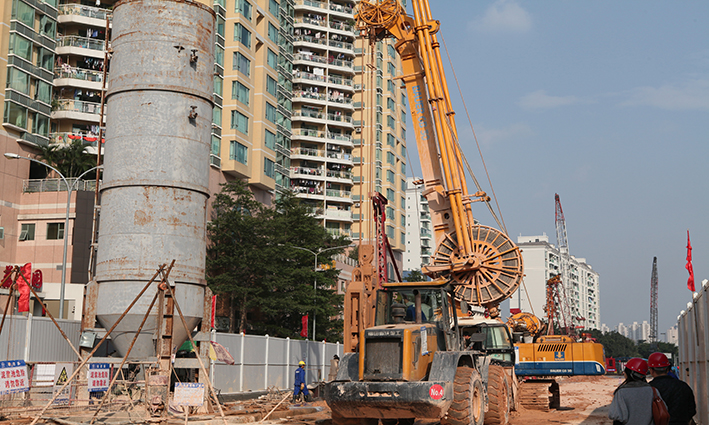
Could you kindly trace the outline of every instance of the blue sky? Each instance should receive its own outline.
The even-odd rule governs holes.
[[[691,230],[696,286],[709,277],[709,7],[708,1],[510,1],[430,0],[433,18],[441,21],[441,35],[446,44],[511,237],[546,233],[555,244],[554,193],[559,193],[565,215],[571,255],[584,258],[600,274],[601,320],[613,328],[618,322],[649,321],[650,281],[653,257],[658,256],[659,284],[659,333],[667,330],[692,296],[686,287],[686,230]],[[485,191],[490,191],[452,72],[447,72],[462,147]],[[486,224],[495,225],[488,212],[477,207],[478,217]],[[412,159],[416,158],[414,139],[407,140]],[[414,171],[419,175],[418,161],[414,159]]]

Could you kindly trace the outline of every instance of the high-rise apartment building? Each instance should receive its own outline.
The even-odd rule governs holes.
[[[219,184],[234,179],[245,179],[258,201],[269,205],[280,192],[293,189],[303,201],[310,204],[329,232],[371,241],[374,236],[369,195],[376,190],[388,198],[386,232],[400,262],[405,246],[406,97],[400,81],[400,63],[391,41],[357,45],[352,0],[199,0],[213,7],[216,14],[213,123],[210,165],[210,192],[219,192]],[[81,140],[95,153],[101,128],[101,94],[104,89],[104,70],[110,72],[110,55],[106,55],[107,22],[116,1],[79,2],[74,0],[7,0],[0,7],[3,25],[0,31],[0,56],[8,64],[0,67],[0,80],[6,83],[0,144],[3,151],[35,157],[39,146]],[[94,181],[77,182],[70,200],[70,226],[64,230],[66,190],[60,179],[46,180],[45,168],[26,160],[0,160],[0,265],[31,263],[44,272],[45,285],[42,294],[54,314],[58,305],[64,236],[68,238],[65,318],[80,318],[83,287],[88,279],[88,254],[91,241]],[[105,104],[105,115],[111,114],[110,104]]]
[[[549,243],[547,235],[518,237],[517,243],[521,250],[524,263],[526,291],[521,287],[510,301],[510,308],[519,308],[523,311],[532,312],[541,317],[545,317],[544,308],[546,301],[546,283],[552,276],[560,274],[561,261],[566,261],[557,247]],[[600,309],[599,276],[584,259],[571,256],[565,266],[568,271],[569,281],[564,284],[564,292],[563,297],[568,305],[571,318],[566,318],[568,325],[581,326],[587,329],[598,329],[600,325]]]
[[[259,202],[270,204],[276,192],[289,189],[290,173],[291,115],[294,6],[293,0],[240,0],[230,1],[220,0],[214,3],[225,13],[222,21],[218,20],[218,37],[224,37],[223,51],[217,49],[217,59],[222,61],[224,94],[222,107],[214,110],[215,137],[213,141],[213,153],[220,152],[220,166],[223,180],[240,179],[247,181]]]
[[[306,1],[300,0],[295,3],[294,51],[293,70],[293,100],[291,160],[291,188],[324,224],[330,234],[351,236],[353,171],[353,114],[355,39],[352,3],[347,1]]]
[[[394,252],[394,260],[403,269],[403,254],[406,250],[406,182],[407,162],[406,139],[406,121],[408,106],[406,91],[401,79],[402,73],[401,61],[391,38],[373,43],[361,38],[356,41],[355,77],[354,114],[355,133],[353,154],[355,185],[353,189],[354,210],[353,237],[365,241],[373,241],[376,234],[375,222],[369,218],[373,216],[372,194],[378,192],[388,199],[385,209],[386,220],[384,231]],[[395,279],[390,262],[389,269],[390,279]]]
[[[414,184],[415,178],[407,178],[406,203],[406,250],[404,254],[404,271],[408,271],[421,270],[421,267],[429,263],[433,250],[431,215],[427,199],[422,194],[422,185],[418,185]]]

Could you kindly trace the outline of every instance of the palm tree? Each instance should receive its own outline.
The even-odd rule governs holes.
[[[76,177],[88,170],[96,165],[96,161],[95,157],[86,151],[88,145],[84,144],[82,139],[76,139],[67,144],[62,144],[52,143],[43,146],[39,146],[40,152],[36,157],[54,167],[67,178]]]

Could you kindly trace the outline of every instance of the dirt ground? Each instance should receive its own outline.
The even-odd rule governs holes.
[[[592,425],[600,425],[613,424],[608,418],[608,408],[612,400],[612,394],[614,390],[621,382],[619,376],[605,376],[589,377],[572,377],[559,379],[561,399],[561,408],[552,410],[548,412],[542,412],[527,410],[513,412],[509,425],[538,425],[551,423],[555,424]]]

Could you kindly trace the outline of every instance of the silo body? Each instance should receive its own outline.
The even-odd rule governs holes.
[[[107,96],[108,111],[106,125],[105,165],[101,190],[101,212],[96,269],[96,280],[98,284],[97,317],[104,328],[111,327],[154,274],[159,265],[177,260],[168,280],[174,284],[175,296],[191,328],[198,323],[203,314],[205,278],[206,215],[213,98],[214,12],[200,3],[174,0],[122,0],[115,4],[111,46],[113,50]],[[156,290],[157,283],[147,291],[114,331],[112,337],[119,354],[124,356]],[[140,358],[154,356],[158,308],[154,309],[129,357]],[[179,346],[186,338],[186,333],[176,317],[172,342]]]

